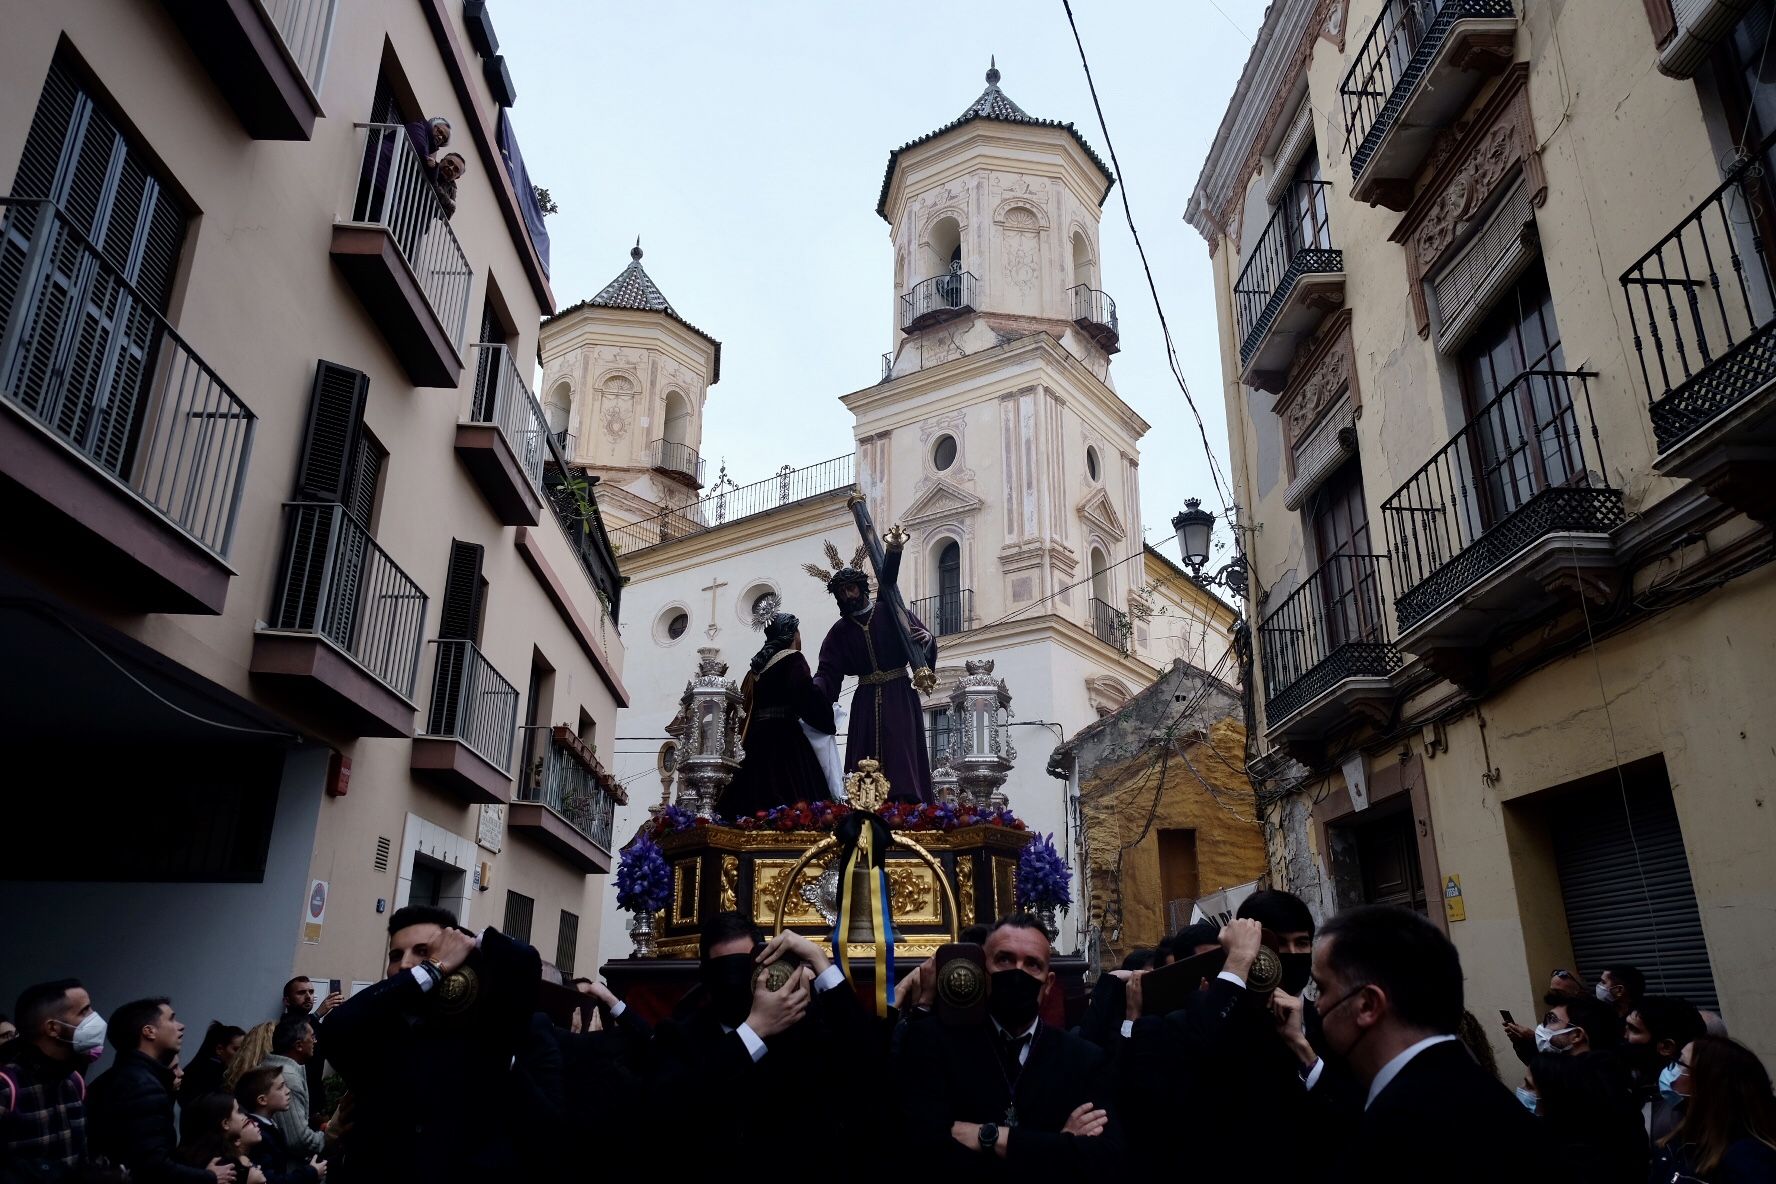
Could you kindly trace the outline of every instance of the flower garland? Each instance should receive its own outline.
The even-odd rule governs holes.
[[[617,902],[620,908],[632,912],[650,914],[664,908],[670,899],[670,869],[660,849],[648,835],[642,835],[622,853],[617,878]]]
[[[1039,836],[1026,845],[1020,854],[1015,876],[1015,901],[1020,910],[1042,907],[1071,907],[1070,872],[1054,846],[1051,834]]]
[[[853,808],[842,803],[820,800],[776,807],[724,823],[720,818],[702,819],[676,805],[664,808],[655,820],[651,833],[655,836],[677,833],[706,825],[727,825],[739,830],[790,832],[801,831],[830,832]],[[927,804],[895,801],[885,804],[878,814],[891,829],[901,831],[946,832],[979,825],[997,826],[1020,832],[1028,828],[1010,810],[981,806],[958,807],[943,803]]]

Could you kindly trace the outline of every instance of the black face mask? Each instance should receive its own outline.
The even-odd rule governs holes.
[[[754,956],[746,952],[710,958],[704,962],[700,971],[701,980],[709,996],[715,1018],[728,1027],[736,1028],[746,1021],[752,1006],[752,978],[754,970]]]
[[[1311,953],[1283,953],[1278,956],[1282,966],[1281,989],[1288,994],[1298,996],[1302,993],[1311,978]]]
[[[1009,1032],[1020,1035],[1036,1019],[1043,982],[1019,969],[1008,969],[994,972],[991,977],[987,1011]]]

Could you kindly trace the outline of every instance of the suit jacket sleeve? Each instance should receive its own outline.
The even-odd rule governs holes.
[[[384,1043],[381,1034],[402,1026],[405,1018],[418,1012],[426,995],[411,973],[404,971],[359,991],[343,1002],[329,1014],[327,1025],[327,1057],[349,1081],[358,1073],[373,1068]]]
[[[898,1043],[892,1059],[893,1096],[901,1099],[907,1148],[922,1162],[940,1170],[935,1174],[942,1179],[945,1167],[973,1173],[979,1170],[979,1151],[964,1148],[950,1135],[959,1107],[952,1096],[956,1084],[944,1057],[945,1028],[933,1019],[913,1019],[898,1028]]]
[[[1109,1058],[1095,1046],[1075,1046],[1076,1051],[1060,1064],[1061,1078],[1070,1092],[1068,1110],[1087,1102],[1106,1111],[1107,1124],[1100,1136],[1084,1137],[1056,1131],[1037,1130],[1022,1126],[1014,1130],[1007,1147],[1007,1165],[1030,1170],[1034,1174],[1065,1176],[1082,1179],[1110,1179],[1121,1174],[1126,1145],[1108,1071]],[[1080,1056],[1076,1052],[1089,1052],[1089,1056]]]

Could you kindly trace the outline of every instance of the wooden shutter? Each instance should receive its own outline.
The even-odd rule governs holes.
[[[387,460],[387,451],[366,432],[361,432],[352,460],[346,505],[356,519],[366,527],[373,529],[375,525],[376,496],[380,481],[380,476]]]
[[[439,638],[445,640],[474,640],[478,634],[481,614],[481,576],[484,548],[480,545],[453,539],[439,629]]]
[[[561,909],[559,922],[557,948],[555,964],[562,974],[564,982],[573,979],[577,950],[578,915]]]
[[[517,892],[508,890],[504,923],[502,930],[506,936],[529,945],[531,938],[532,921],[534,910],[534,899]]]
[[[352,466],[362,433],[362,420],[367,398],[368,376],[354,369],[323,360],[317,364],[304,440],[298,463],[295,487],[295,501],[346,502],[351,485]]]

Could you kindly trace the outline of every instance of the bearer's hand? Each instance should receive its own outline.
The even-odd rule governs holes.
[[[782,987],[774,992],[768,988],[766,976],[760,976],[754,988],[752,1007],[746,1022],[753,1032],[762,1039],[767,1039],[791,1028],[806,1015],[811,993],[812,973],[806,966],[798,969]]]
[[[1262,925],[1256,920],[1248,918],[1231,920],[1219,933],[1219,941],[1228,954],[1224,969],[1237,976],[1243,981],[1249,979],[1252,966],[1262,942]]]
[[[593,980],[575,985],[579,993],[590,995],[607,1009],[613,1009],[618,1005],[618,1000],[613,991],[602,981]]]
[[[1107,1110],[1096,1108],[1093,1102],[1086,1102],[1074,1109],[1064,1127],[1062,1133],[1085,1137],[1095,1137],[1102,1134],[1107,1124]]]
[[[327,1174],[328,1168],[327,1162],[318,1156],[310,1158],[309,1165],[315,1172],[317,1179],[324,1180]]]
[[[791,954],[805,962],[817,977],[832,965],[831,960],[821,948],[806,937],[786,929],[767,943],[756,959],[760,965],[769,965],[786,954]]]
[[[430,948],[431,958],[446,975],[462,966],[477,945],[475,937],[456,928],[444,927]]]
[[[936,982],[934,959],[927,959],[897,984],[895,1006],[903,1011],[909,1007],[929,1009],[935,1004]]]
[[[1304,1001],[1302,997],[1289,994],[1278,988],[1271,994],[1270,1007],[1279,1035],[1304,1067],[1311,1066],[1318,1056],[1306,1038],[1304,1028]]]
[[[1142,979],[1146,971],[1130,972],[1125,982],[1125,1019],[1129,1021],[1137,1021],[1143,1017],[1143,996]]]

